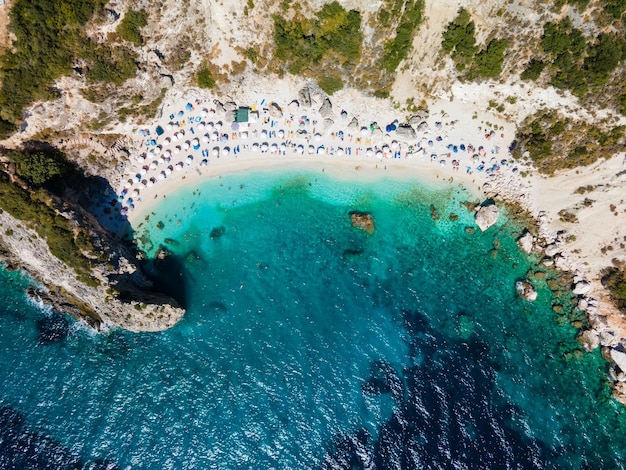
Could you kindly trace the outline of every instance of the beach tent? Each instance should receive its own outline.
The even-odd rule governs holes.
[[[388,132],[388,133],[396,130],[397,128],[397,126],[393,123],[386,126],[386,132]]]
[[[249,119],[249,111],[250,111],[248,107],[239,107],[235,112],[235,123],[247,123]]]
[[[185,108],[188,112],[189,111],[193,110],[193,105],[191,103],[187,103]]]
[[[164,130],[161,126],[157,126],[155,130],[155,131],[158,137],[159,136],[163,135],[164,131]]]

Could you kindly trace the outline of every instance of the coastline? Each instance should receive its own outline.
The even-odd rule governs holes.
[[[126,215],[134,227],[166,195],[175,193],[180,188],[223,175],[251,170],[298,169],[328,172],[335,179],[370,180],[382,177],[414,179],[429,184],[460,184],[481,199],[490,198],[519,205],[531,215],[537,226],[530,245],[525,251],[534,252],[550,265],[570,274],[573,281],[571,289],[578,302],[577,308],[585,311],[590,326],[579,332],[580,344],[588,351],[602,345],[605,358],[609,359],[626,337],[626,321],[610,300],[607,292],[600,282],[601,270],[611,263],[598,253],[608,244],[607,235],[616,241],[626,236],[626,228],[617,228],[609,233],[598,221],[600,205],[619,197],[624,165],[623,157],[618,155],[582,170],[573,170],[550,177],[536,174],[533,168],[512,160],[507,149],[514,139],[514,126],[471,104],[439,100],[428,107],[438,113],[418,112],[404,116],[390,107],[387,101],[360,97],[352,90],[338,93],[332,104],[324,94],[311,94],[309,105],[301,105],[302,91],[283,89],[271,98],[283,99],[276,103],[247,92],[236,102],[223,103],[196,93],[191,102],[181,95],[163,107],[160,118],[151,127],[172,127],[163,133],[164,138],[178,131],[179,126],[171,126],[172,117],[186,108],[197,115],[204,111],[200,122],[219,122],[223,128],[215,137],[224,135],[226,140],[213,138],[199,145],[205,153],[185,164],[185,158],[192,149],[171,153],[170,169],[179,164],[182,169],[173,171],[163,180],[140,190],[136,208]],[[156,149],[150,157],[146,141],[155,137],[147,135],[136,147],[118,182],[118,191],[130,191],[133,185],[128,184],[133,177],[142,182],[161,169],[142,165],[173,146],[174,142]],[[260,110],[258,122],[236,130],[230,128],[232,120],[228,118],[240,105]],[[585,202],[586,194],[578,192],[579,187],[601,188],[592,195],[598,203],[593,212]],[[626,404],[626,376],[617,381],[616,398]],[[573,206],[579,216],[576,223],[564,222],[562,214]],[[189,144],[201,134],[185,134],[181,141]],[[413,130],[406,135],[399,136],[397,128],[403,126]],[[294,130],[299,118],[302,132],[297,138]],[[238,152],[223,152],[223,148],[241,148]],[[206,166],[199,166],[201,157],[208,157]],[[396,129],[386,133],[388,124],[396,125]],[[362,112],[357,110],[358,103],[368,109]],[[137,155],[144,155],[142,162],[137,162]],[[612,211],[616,217],[622,206]],[[242,131],[249,138],[241,139]],[[143,167],[144,175],[137,173]]]

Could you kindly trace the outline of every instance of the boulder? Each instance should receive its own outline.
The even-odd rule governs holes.
[[[281,118],[283,114],[282,110],[278,104],[274,102],[272,102],[269,107],[269,115],[275,118]]]
[[[611,349],[610,351],[610,355],[611,359],[615,362],[622,372],[626,372],[626,351],[624,351],[622,347],[621,349]]]
[[[358,211],[353,211],[349,213],[351,222],[353,226],[359,228],[363,230],[369,234],[373,233],[375,229],[375,224],[374,217],[370,213]]]
[[[556,243],[552,243],[545,248],[545,254],[548,256],[552,257],[559,253],[561,251],[559,247]]]
[[[591,285],[588,281],[584,280],[581,280],[574,285],[573,292],[576,295],[584,295],[588,294],[591,290]]]
[[[520,248],[521,249],[526,253],[530,254],[532,251],[534,239],[531,233],[527,231],[525,231],[523,235],[518,238],[517,243]]]
[[[410,125],[404,124],[397,127],[396,133],[399,139],[402,139],[407,141],[411,141],[415,139],[417,135],[414,129]]]
[[[226,112],[233,112],[237,110],[238,108],[238,104],[232,101],[231,101],[224,103],[224,105],[223,105]]]
[[[324,125],[324,130],[328,130],[329,128],[333,126],[334,122],[333,120],[329,118],[325,118],[323,123]]]
[[[354,130],[359,129],[359,124],[357,119],[354,116],[348,125],[348,129]]]
[[[486,230],[497,222],[499,214],[499,210],[495,204],[490,204],[488,205],[480,206],[477,210],[475,216],[475,222],[482,232]]]
[[[324,118],[330,118],[332,115],[332,105],[331,101],[327,98],[326,98],[321,106],[319,110],[320,115]]]
[[[310,88],[306,87],[299,91],[300,101],[301,102],[303,106],[310,107],[312,103],[310,92]]]
[[[597,348],[600,344],[600,340],[598,335],[596,331],[592,329],[581,331],[578,337],[578,342],[585,350],[589,352]]]
[[[589,305],[586,299],[582,298],[578,300],[577,305],[577,309],[582,311],[586,311],[589,306]]]
[[[516,281],[515,287],[518,295],[528,301],[532,301],[536,300],[537,296],[536,290],[531,282],[526,279]]]

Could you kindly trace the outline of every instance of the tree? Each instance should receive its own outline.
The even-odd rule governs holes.
[[[41,186],[55,178],[61,177],[67,174],[71,170],[71,165],[62,152],[55,150],[42,150],[28,151],[13,150],[7,153],[7,157],[16,164],[17,174],[33,186]]]

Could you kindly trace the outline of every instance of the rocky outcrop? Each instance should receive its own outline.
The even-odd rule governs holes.
[[[375,224],[374,217],[370,213],[358,211],[353,211],[349,213],[350,219],[353,226],[359,228],[363,230],[369,234],[373,233],[375,229]]]
[[[23,270],[38,282],[38,287],[29,289],[30,296],[51,306],[58,311],[72,316],[97,330],[118,327],[133,331],[160,331],[171,327],[181,319],[185,312],[175,300],[163,294],[151,291],[152,283],[138,267],[129,247],[108,237],[96,222],[76,208],[70,211],[76,218],[73,222],[89,231],[99,242],[101,249],[109,255],[108,261],[96,263],[92,269],[92,282],[86,283],[85,279],[78,276],[74,270],[63,263],[51,253],[46,241],[33,230],[28,228],[26,223],[13,217],[6,211],[0,211],[0,224],[6,233],[0,241],[0,258],[9,268]]]
[[[588,281],[584,280],[579,280],[581,281],[576,282],[572,291],[575,295],[584,295],[588,294],[591,290],[591,285]]]
[[[479,206],[475,214],[475,221],[477,225],[482,232],[486,230],[497,222],[499,214],[499,210],[495,204],[488,204]]]
[[[331,101],[327,98],[326,98],[321,106],[319,110],[320,115],[324,118],[328,118],[332,117],[332,105]]]
[[[409,125],[404,124],[397,127],[396,133],[399,139],[401,139],[407,141],[411,141],[415,140],[417,135],[413,127]]]
[[[527,279],[523,279],[516,282],[515,286],[517,294],[524,299],[528,301],[535,301],[537,298],[537,293],[535,288],[533,284]]]
[[[521,250],[528,254],[532,253],[534,238],[529,231],[526,231],[518,238],[517,243]]]

